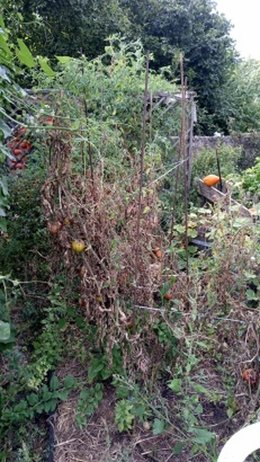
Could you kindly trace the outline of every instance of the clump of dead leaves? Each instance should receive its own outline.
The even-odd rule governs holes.
[[[158,252],[159,258],[152,250],[162,245],[163,237],[160,228],[158,209],[158,200],[156,188],[151,186],[144,189],[141,204],[138,199],[139,180],[137,168],[128,169],[124,178],[113,179],[113,183],[109,182],[104,165],[97,165],[91,175],[88,170],[84,176],[71,168],[71,153],[72,147],[71,134],[53,130],[49,141],[52,155],[47,179],[42,189],[42,199],[47,225],[54,242],[54,252],[51,257],[53,263],[62,262],[71,281],[77,281],[80,294],[78,302],[87,322],[94,323],[98,328],[97,342],[111,352],[113,345],[119,344],[125,353],[125,363],[132,362],[133,354],[136,360],[135,365],[145,375],[156,354],[159,361],[162,351],[152,327],[156,312],[139,308],[143,306],[154,306],[154,298],[162,283],[163,254]],[[141,226],[136,226],[139,217]]]

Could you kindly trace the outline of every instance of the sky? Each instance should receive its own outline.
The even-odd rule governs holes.
[[[251,57],[256,59],[260,59],[260,0],[216,0],[218,10],[224,14],[230,20],[234,27],[231,33],[232,37],[236,40],[237,45],[236,47],[243,58]]]

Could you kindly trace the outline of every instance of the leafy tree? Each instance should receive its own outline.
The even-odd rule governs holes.
[[[93,58],[103,52],[105,44],[105,39],[112,33],[125,29],[127,26],[127,18],[124,17],[117,0],[111,0],[107,1],[99,0],[19,0],[15,3],[10,0],[3,0],[5,5],[4,9],[9,25],[14,23],[15,12],[17,12],[23,17],[23,26],[20,25],[20,34],[22,33],[23,38],[27,38],[30,48],[35,54],[51,57],[58,55],[78,56],[82,53],[86,54],[89,58]]]
[[[250,59],[248,60],[242,60],[236,65],[223,93],[223,105],[222,103],[223,116],[227,118],[230,130],[237,132],[246,132],[259,131],[260,127],[260,88],[259,84],[260,80],[260,61]]]
[[[129,14],[132,26],[131,33],[135,35],[141,35],[144,45],[155,54],[155,68],[171,65],[178,50],[183,52],[185,57],[185,66],[189,81],[189,86],[196,90],[201,111],[200,124],[200,129],[205,132],[211,132],[219,128],[227,130],[226,121],[219,109],[223,88],[228,79],[235,61],[235,57],[232,40],[230,36],[230,25],[223,15],[217,13],[213,0],[157,0],[143,0],[145,2],[122,0],[123,7],[129,9],[131,13]]]
[[[103,53],[106,43],[106,38],[113,33],[121,33],[130,40],[141,39],[144,47],[154,54],[153,67],[157,69],[170,65],[177,79],[180,71],[176,68],[176,56],[182,51],[185,57],[185,68],[189,81],[189,86],[197,92],[200,109],[200,130],[209,133],[219,129],[228,131],[225,115],[221,109],[223,88],[227,81],[230,71],[235,60],[232,40],[229,35],[230,25],[223,15],[217,12],[213,0],[134,0],[16,0],[3,0],[8,20],[14,35],[18,29],[15,25],[15,13],[21,14],[24,22],[20,25],[19,33],[35,54],[51,57],[58,55],[67,55],[76,57],[83,53],[89,58],[93,58]]]

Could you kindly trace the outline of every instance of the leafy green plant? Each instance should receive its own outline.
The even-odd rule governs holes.
[[[1,432],[2,436],[13,428],[13,426],[20,425],[34,418],[35,415],[44,413],[48,414],[54,411],[58,403],[67,399],[70,392],[75,388],[76,380],[71,376],[67,376],[62,384],[54,374],[50,381],[49,387],[45,384],[36,392],[28,393],[25,398],[19,398],[15,396],[8,400],[8,394],[2,390],[4,399],[2,403],[1,416]]]
[[[134,420],[145,425],[146,423],[150,427],[149,421],[154,415],[157,416],[156,409],[152,404],[153,398],[148,396],[145,392],[142,391],[140,385],[129,380],[125,376],[114,375],[113,381],[116,391],[116,396],[118,399],[117,403],[121,403],[116,408],[116,415],[118,414],[116,422],[121,428],[129,426],[131,429]],[[154,427],[159,426],[156,422]],[[159,414],[160,420],[162,416]]]
[[[210,402],[215,401],[216,397],[214,390],[210,390],[203,386],[202,384],[193,382],[185,373],[185,378],[173,378],[168,384],[169,388],[180,398],[179,407],[179,411],[183,425],[185,425],[187,433],[189,434],[189,441],[192,445],[191,451],[194,453],[207,452],[209,444],[215,441],[215,433],[208,430],[203,424],[203,407],[201,403],[201,397],[205,395]],[[188,357],[188,359],[186,367],[190,374],[191,370]],[[194,394],[190,393],[192,389],[195,393]],[[180,449],[184,448],[182,443]],[[177,452],[178,447],[174,448]],[[187,445],[187,441],[183,445]]]
[[[260,157],[256,158],[256,162],[255,166],[244,171],[242,177],[242,182],[243,188],[253,194],[258,194],[259,192],[260,176]]]
[[[98,407],[101,402],[103,398],[103,393],[104,387],[102,383],[98,383],[89,388],[84,388],[80,393],[76,411],[76,421],[77,425],[81,428],[85,426],[90,418]]]
[[[117,425],[120,432],[121,432],[132,429],[134,418],[135,417],[133,413],[133,404],[131,404],[128,400],[122,399],[116,403],[115,412],[115,421]]]
[[[41,211],[40,190],[43,179],[43,175],[41,171],[37,169],[33,174],[27,172],[20,178],[9,178],[8,185],[10,193],[9,200],[9,208],[7,216],[8,222],[8,235],[0,240],[0,254],[2,271],[13,274],[21,280],[26,279],[26,273],[28,273],[28,253],[30,256],[30,264],[34,264],[35,270],[34,278],[38,278],[44,281],[48,274],[48,265],[45,256],[49,248],[48,236],[45,227]]]
[[[165,430],[165,421],[157,418],[155,418],[153,424],[152,429],[153,435],[158,435],[162,434]]]
[[[0,101],[0,146],[1,150],[0,159],[0,163],[3,163],[6,157],[13,158],[3,142],[11,135],[11,126],[16,122],[14,118],[9,115],[9,112],[14,102],[16,107],[15,101],[19,101],[25,94],[17,83],[17,77],[20,71],[22,65],[29,69],[36,66],[36,62],[24,41],[19,38],[17,40],[18,48],[13,44],[10,38],[10,32],[5,25],[3,17],[0,15],[0,78],[1,82]],[[0,180],[0,232],[7,232],[6,218],[6,210],[8,207],[8,191],[5,177],[1,175]],[[38,60],[41,67],[46,72],[47,61],[43,58]],[[24,121],[20,122],[16,121],[24,127]],[[16,57],[18,62],[16,66]]]
[[[204,417],[208,407],[222,402],[227,386],[231,395],[237,373],[238,353],[231,348],[235,338],[239,355],[247,361],[254,356],[257,346],[247,327],[257,313],[257,273],[258,257],[253,254],[259,245],[253,227],[239,219],[235,210],[228,212],[192,208],[188,218],[188,238],[196,238],[198,228],[203,228],[205,237],[212,241],[211,255],[189,249],[189,274],[186,274],[183,216],[180,208],[179,220],[174,223],[171,247],[167,248],[168,236],[158,227],[155,237],[163,246],[162,258],[156,261],[146,237],[152,235],[151,227],[152,219],[138,244],[145,256],[142,264],[140,281],[117,272],[118,267],[132,270],[135,254],[135,219],[130,216],[136,207],[134,200],[137,189],[135,182],[139,168],[140,124],[143,108],[142,97],[145,73],[145,58],[141,42],[129,43],[114,35],[107,43],[105,54],[93,60],[59,56],[57,72],[53,73],[46,59],[35,59],[26,45],[20,39],[12,50],[22,65],[26,65],[39,87],[51,89],[53,109],[41,106],[41,112],[37,118],[38,107],[33,112],[33,123],[38,124],[42,113],[53,110],[59,130],[48,127],[50,137],[40,136],[41,125],[35,128],[33,161],[19,179],[8,180],[10,210],[6,200],[3,209],[10,221],[8,233],[0,243],[0,256],[4,271],[22,279],[22,295],[16,308],[18,346],[3,356],[3,370],[1,374],[1,420],[4,452],[14,447],[13,435],[17,432],[16,447],[20,446],[21,456],[26,460],[31,457],[30,447],[22,445],[37,416],[51,413],[61,401],[66,400],[75,387],[80,391],[76,412],[76,423],[81,428],[88,423],[103,399],[108,381],[114,385],[116,398],[115,421],[120,432],[132,430],[137,422],[157,436],[166,432],[174,437],[173,455],[178,455],[184,447],[194,459],[202,454],[209,459],[214,456],[214,433],[207,430]],[[179,110],[167,111],[162,107],[154,105],[147,133],[143,199],[149,198],[149,191],[155,183],[161,188],[166,166],[177,159],[168,136],[179,129]],[[89,371],[83,383],[76,383],[72,376],[60,381],[55,374],[47,384],[60,360],[77,359]],[[213,150],[202,154],[194,163],[194,177],[216,172],[216,156]],[[177,86],[166,80],[163,75],[150,71],[149,92],[178,90]],[[220,154],[223,177],[235,171],[237,152],[221,146]],[[85,230],[86,241],[92,240],[82,255],[71,253],[70,241]],[[52,245],[45,229],[57,211],[62,222],[60,236],[54,235]],[[0,342],[11,338],[10,316],[0,316]],[[63,177],[67,165],[61,155],[69,147],[72,176]],[[131,231],[134,238],[127,254],[126,265],[120,264],[126,241]],[[151,268],[156,271],[160,272],[159,282],[153,285],[153,272],[146,282],[141,279]],[[4,289],[0,296],[1,308],[8,313],[9,304]],[[6,182],[0,182],[0,202],[7,198]],[[0,73],[6,86],[12,74],[0,69]],[[90,166],[94,167],[93,187],[88,190]],[[216,382],[221,391],[211,388],[211,377],[219,373]],[[170,199],[168,203],[172,207],[171,181],[166,174]],[[168,208],[157,197],[153,208]],[[144,208],[143,222],[153,206],[147,203]],[[83,192],[72,201],[72,196],[84,182]],[[88,209],[93,211],[93,224],[88,231],[86,227],[90,220]],[[231,419],[236,411],[230,404],[225,403]],[[126,289],[123,295],[116,281],[122,279]],[[9,109],[5,98],[3,112],[8,119]],[[8,125],[2,125],[2,138],[8,134]],[[105,204],[98,219],[97,203],[101,203]],[[80,334],[71,349],[71,342],[79,328]],[[125,211],[117,222],[116,212],[119,208]],[[114,202],[113,191],[119,189],[119,200]],[[164,297],[171,288],[174,293],[168,301]],[[60,173],[55,162],[55,155],[61,162]],[[151,363],[158,351],[158,366]],[[45,221],[40,201],[42,194],[44,205]],[[38,74],[37,62],[45,72]],[[46,163],[49,168],[47,182],[45,170]],[[127,185],[129,171],[134,174]],[[16,93],[12,95],[11,104],[15,103]],[[78,209],[85,196],[89,199]],[[53,163],[48,164],[47,151]],[[78,304],[79,280],[81,297]],[[4,36],[4,48],[9,48]],[[107,210],[109,219],[103,222]],[[110,223],[113,227],[110,240]],[[124,215],[131,217],[127,223]],[[227,383],[227,376],[234,381]],[[102,190],[103,196],[96,200]]]
[[[120,348],[115,346],[112,350],[112,365],[110,361],[107,354],[101,354],[93,355],[88,370],[88,379],[89,383],[93,383],[95,381],[102,381],[106,380],[110,378],[115,374],[119,374],[123,372],[122,365],[122,356]]]
[[[217,163],[216,156],[216,149],[202,149],[198,154],[194,160],[192,171],[192,179],[198,178],[202,179],[204,177],[210,174],[214,174],[218,175]],[[228,175],[236,172],[237,168],[237,162],[239,158],[240,154],[240,148],[235,148],[227,146],[222,144],[218,149],[218,153],[220,164],[221,172],[223,179]]]
[[[258,116],[260,105],[260,93],[258,84],[260,76],[260,66],[258,60],[250,59],[244,59],[239,61],[233,69],[229,79],[224,88],[223,95],[226,101],[223,101],[223,108],[227,112],[229,128],[233,132],[245,133],[259,131],[259,121]]]
[[[42,331],[38,336],[34,342],[34,351],[32,355],[31,362],[25,370],[25,379],[28,387],[32,389],[37,389],[44,380],[48,372],[55,369],[57,363],[60,357],[64,340],[63,332],[66,325],[66,314],[67,306],[61,295],[62,290],[60,286],[54,286],[52,291],[49,296],[50,305],[44,310],[45,314],[45,318],[41,321]]]

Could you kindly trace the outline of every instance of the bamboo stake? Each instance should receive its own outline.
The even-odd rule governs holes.
[[[190,192],[191,182],[191,177],[193,158],[193,144],[194,124],[194,96],[192,96],[190,102],[190,108],[189,127],[189,137],[188,156],[189,157],[188,164],[189,162],[188,169],[188,187]]]
[[[94,186],[94,174],[93,159],[93,155],[91,145],[89,139],[88,142],[88,153],[90,168],[91,177],[92,187]],[[84,108],[85,115],[88,128],[89,128],[88,117],[88,112],[87,103],[85,98],[83,98]],[[90,133],[88,129],[88,137],[90,140]]]
[[[181,79],[181,137],[180,141],[181,141],[180,151],[182,160],[187,159],[184,163],[184,203],[185,225],[185,241],[186,263],[186,267],[187,277],[189,274],[189,264],[188,241],[188,206],[189,170],[189,160],[187,156],[187,152],[186,133],[187,129],[186,110],[186,101],[187,85],[187,81],[184,76],[183,56],[181,55],[180,65]]]
[[[88,141],[87,145],[88,149],[88,153],[90,169],[92,188],[94,187],[94,174],[93,159],[93,155],[91,146],[90,141],[89,122],[88,117],[88,111],[87,102],[85,97],[84,95],[82,99],[84,111],[86,121],[88,137]],[[85,175],[84,149],[84,142],[82,142],[81,147],[81,152],[83,163],[83,169]],[[84,76],[84,64],[82,60],[81,73],[82,71],[82,76]],[[83,53],[82,56],[83,58]]]
[[[220,165],[219,152],[219,146],[220,148],[219,142],[217,142],[216,151],[216,157],[217,165],[219,180],[220,180],[219,182],[219,186],[221,193],[223,190],[223,185],[221,171]]]
[[[187,157],[186,133],[186,96],[187,82],[186,79],[182,88],[182,96],[184,95],[183,105],[182,109],[184,114],[183,115],[183,150],[182,154],[184,159],[187,159],[184,163],[184,202],[185,224],[185,241],[186,263],[186,267],[187,277],[189,274],[189,255],[188,246],[189,242],[188,237],[188,213],[189,191],[189,156]],[[182,82],[184,78],[183,66],[182,67]]]
[[[140,234],[140,226],[142,211],[143,184],[144,182],[144,157],[145,153],[146,135],[147,106],[148,87],[149,77],[149,54],[147,54],[146,61],[145,83],[143,103],[143,110],[142,125],[141,140],[140,163],[140,175],[139,188],[138,205],[137,228],[137,239]]]

